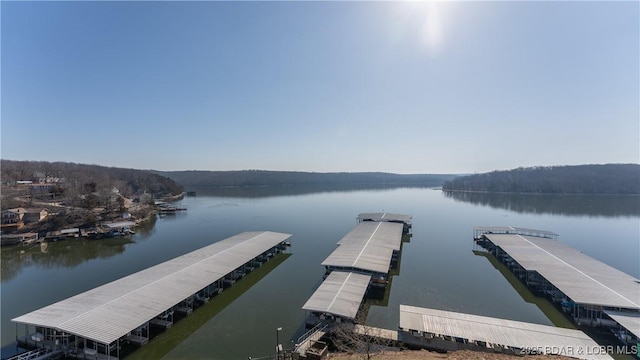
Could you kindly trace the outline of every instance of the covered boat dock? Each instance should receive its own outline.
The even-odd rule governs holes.
[[[402,223],[404,226],[404,232],[407,233],[411,230],[412,226],[412,217],[411,215],[382,212],[383,213],[360,213],[357,218],[358,223],[369,221],[378,222],[387,222]]]
[[[165,262],[13,319],[15,323],[18,345],[27,348],[47,348],[63,351],[67,357],[82,357],[119,358],[122,342],[133,342],[141,345],[149,341],[149,325],[155,321],[161,321],[169,328],[174,310],[193,307],[194,300],[206,298],[222,290],[224,280],[237,278],[283,250],[290,234],[265,231],[241,233]],[[24,332],[19,331],[23,324]]]
[[[362,301],[366,293],[371,276],[351,272],[333,271],[324,281],[304,305],[302,309],[315,313],[322,320],[329,318],[339,321],[342,319],[347,319],[352,320],[356,318]]]
[[[615,336],[623,343],[629,345],[638,344],[640,337],[640,312],[626,312],[611,310],[604,310],[604,313],[620,325],[618,329],[613,329]]]
[[[392,263],[392,259],[396,256],[401,247],[403,224],[388,222],[361,222],[343,238],[338,243],[338,247],[320,264],[327,268],[327,273],[335,270],[359,272],[372,275],[379,277],[386,277],[390,269]]]
[[[516,354],[547,354],[560,355],[582,359],[613,359],[595,341],[581,331],[531,323],[425,308],[404,305],[400,305],[400,330],[398,339],[410,344],[419,345],[423,347],[445,350],[478,349]]]
[[[501,261],[533,291],[549,298],[565,312],[571,315],[577,325],[604,326],[614,329],[622,326],[637,339],[640,326],[640,280],[595,259],[565,244],[559,242],[539,231],[543,236],[536,236],[511,233],[498,233],[481,228],[473,232],[478,236],[474,241],[494,255]]]
[[[474,227],[474,239],[480,239],[482,235],[489,234],[513,234],[546,238],[557,240],[558,234],[550,231],[542,230],[531,229],[519,227],[506,226],[494,227]]]
[[[336,322],[357,323],[362,303],[370,287],[388,289],[388,276],[393,265],[399,266],[399,253],[402,247],[402,238],[407,225],[404,221],[410,222],[411,216],[381,213],[363,213],[358,216],[358,224],[339,241],[337,247],[321,264],[326,268],[324,280],[319,287],[302,307],[307,313],[305,326],[313,328],[299,340],[295,350],[304,355],[308,351],[310,340],[320,337]],[[403,221],[389,221],[399,219]]]

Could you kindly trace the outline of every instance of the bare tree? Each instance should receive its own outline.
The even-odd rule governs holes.
[[[354,322],[346,322],[336,323],[331,330],[331,340],[336,349],[340,351],[352,353],[363,359],[370,359],[377,355],[381,354],[387,349],[394,344],[394,340],[390,338],[389,334],[393,331],[373,327],[365,325],[366,319],[366,311],[360,311]]]

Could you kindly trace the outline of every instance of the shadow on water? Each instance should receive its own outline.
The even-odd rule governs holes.
[[[494,256],[490,253],[483,251],[479,251],[473,250],[474,255],[486,257],[496,270],[497,269],[510,284],[526,302],[536,305],[547,317],[555,326],[565,328],[572,329],[576,328],[570,320],[551,303],[546,298],[537,296],[530,291],[511,271]]]
[[[482,192],[472,192],[442,191],[445,197],[458,201],[521,213],[547,214],[558,215],[604,217],[618,217],[622,216],[635,217],[640,217],[640,196],[632,195],[579,195],[569,194],[565,195],[549,194],[488,193]]]
[[[154,215],[149,218],[149,219],[142,222],[135,227],[136,234],[135,239],[138,240],[150,237],[155,233],[155,225],[157,221],[158,217]]]
[[[63,240],[55,242],[45,242],[22,246],[21,245],[4,247],[0,248],[1,281],[4,282],[13,279],[24,268],[35,266],[47,269],[58,268],[73,268],[85,262],[95,259],[105,259],[123,253],[126,245],[152,236],[155,232],[156,216],[152,216],[149,220],[143,222],[135,227],[136,236],[118,237],[96,240],[82,238]]]
[[[275,256],[269,261],[252,272],[227,289],[219,295],[213,298],[206,304],[194,310],[192,314],[182,319],[176,323],[168,330],[160,333],[147,344],[129,353],[122,354],[127,360],[136,359],[159,359],[167,354],[205,324],[267,275],[292,255],[287,253],[282,253]]]
[[[400,275],[400,272],[402,260],[402,255],[404,244],[410,242],[412,234],[405,234],[402,235],[401,244],[396,259],[392,261],[387,284],[384,288],[370,288],[367,296],[365,305],[367,306],[366,310],[367,314],[370,306],[387,307],[389,306],[389,300],[391,293],[393,278]]]

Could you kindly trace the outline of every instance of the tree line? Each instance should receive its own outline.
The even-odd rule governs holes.
[[[439,174],[398,174],[378,172],[362,172],[358,173],[340,172],[325,173],[311,172],[279,171],[251,170],[233,171],[191,171],[155,172],[159,174],[168,177],[185,186],[197,187],[202,186],[235,187],[268,186],[311,185],[397,185],[434,187],[441,186],[447,180],[453,179],[457,175]]]
[[[445,182],[442,190],[453,191],[513,192],[522,193],[576,194],[640,194],[640,164],[604,164],[598,165],[559,166],[520,168],[506,171],[496,171],[459,177]]]
[[[121,196],[127,197],[145,193],[158,197],[180,195],[183,191],[183,187],[175,181],[151,171],[81,164],[66,162],[20,161],[2,159],[0,162],[1,178],[4,190],[8,186],[16,185],[20,181],[26,181],[51,183],[56,185],[45,195],[60,198],[66,198],[70,202],[79,202],[69,205],[82,206],[81,201],[92,201],[98,203],[101,197],[108,198],[115,188]],[[12,191],[3,192],[3,210],[8,205],[12,205],[11,200],[5,197]],[[95,204],[86,204],[88,208]]]
[[[444,196],[453,200],[463,202],[521,213],[544,214],[571,216],[610,217],[640,217],[640,197],[621,194],[602,196],[595,194],[541,194],[519,193],[500,193],[461,191],[445,191]]]

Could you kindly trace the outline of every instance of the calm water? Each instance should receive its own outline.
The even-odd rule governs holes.
[[[358,213],[385,211],[413,215],[413,238],[404,244],[399,275],[394,277],[388,306],[372,306],[367,322],[376,325],[397,329],[400,303],[547,324],[552,324],[537,307],[524,301],[485,257],[473,255],[472,230],[474,226],[516,226],[549,230],[560,234],[559,240],[633,276],[640,277],[640,197],[566,196],[447,195],[438,190],[419,188],[382,189],[312,192],[296,189],[273,191],[263,188],[254,191],[244,189],[220,192],[197,189],[198,196],[180,200],[180,205],[189,208],[185,213],[161,218],[138,232],[131,240],[85,241],[68,241],[33,247],[20,256],[17,248],[2,248],[1,323],[3,358],[15,351],[15,326],[10,319],[244,231],[269,230],[293,234],[291,256],[240,297],[166,354],[165,359],[193,358],[238,359],[270,355],[275,344],[275,328],[282,327],[280,338],[286,344],[296,340],[302,329],[305,314],[300,308],[321,282],[324,269],[319,264],[336,248],[336,242],[354,227]]]

